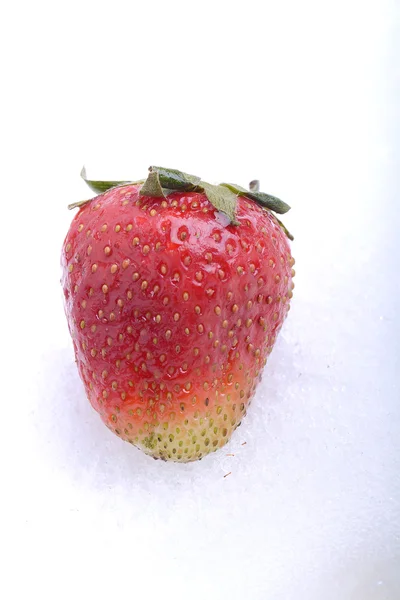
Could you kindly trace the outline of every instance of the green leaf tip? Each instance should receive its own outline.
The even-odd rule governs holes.
[[[255,201],[260,205],[278,214],[284,214],[289,211],[291,207],[287,204],[278,198],[274,196],[261,192],[248,192],[247,197]]]
[[[79,201],[69,204],[67,208],[70,210],[83,206],[90,202],[91,202],[92,199],[88,199],[88,200]]]
[[[158,172],[154,171],[150,171],[149,174],[140,191],[140,196],[147,196],[159,198],[164,198],[165,196],[161,185],[159,176]]]
[[[136,183],[142,183],[144,180],[138,181],[104,181],[90,180],[87,178],[86,171],[85,167],[83,165],[80,175],[85,182],[89,187],[91,189],[97,194],[101,194],[107,191],[112,188]]]
[[[229,218],[230,224],[237,226],[239,223],[236,218],[237,198],[236,194],[229,189],[220,185],[212,185],[202,181],[201,186],[211,204],[219,211],[224,213]]]
[[[270,210],[279,214],[284,214],[290,210],[290,206],[278,198],[274,196],[261,192],[248,190],[235,184],[227,183],[222,183],[221,185],[240,195],[244,196],[255,201],[260,205]],[[250,187],[256,190],[259,186],[259,182],[255,180],[251,182]]]
[[[289,239],[292,241],[294,240],[294,237],[280,220],[275,216],[275,218],[278,223],[288,238]]]
[[[158,174],[161,186],[167,189],[171,189],[177,191],[194,191],[200,182],[200,177],[188,174],[175,169],[163,168],[164,167],[151,166],[149,169],[150,174],[155,172]]]

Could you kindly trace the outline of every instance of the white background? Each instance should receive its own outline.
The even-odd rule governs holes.
[[[2,476],[0,544],[4,546],[0,595],[3,599],[126,598],[213,600],[398,600],[400,596],[400,464],[399,189],[399,3],[391,0],[282,1],[122,2],[29,2],[21,0],[1,9],[2,110],[1,247],[2,419],[1,452]],[[150,163],[191,171],[210,181],[231,180],[243,185],[257,176],[264,190],[281,197],[294,207],[284,220],[295,236],[296,286],[292,308],[266,370],[250,413],[226,449],[198,463],[186,465],[157,463],[111,435],[88,404],[75,367],[61,300],[59,254],[71,217],[66,205],[91,195],[78,176],[83,162],[93,178],[143,178]]]

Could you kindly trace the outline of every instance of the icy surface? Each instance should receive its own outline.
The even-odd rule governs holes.
[[[8,250],[2,283],[3,346],[8,358],[3,375],[2,471],[3,475],[2,541],[7,554],[2,598],[123,598],[214,600],[398,600],[400,596],[400,384],[399,257],[400,206],[398,192],[399,153],[398,84],[395,69],[400,46],[395,47],[397,8],[392,2],[293,2],[202,3],[189,37],[162,36],[171,11],[180,19],[181,2],[156,3],[158,12],[151,24],[159,43],[148,47],[144,25],[150,17],[144,3],[123,19],[115,10],[84,2],[77,13],[51,14],[51,3],[38,3],[51,16],[53,28],[39,23],[37,2],[23,24],[12,14],[26,46],[14,52],[15,68],[26,69],[26,77],[14,79],[16,123],[7,124],[9,159],[3,191],[8,213],[2,225]],[[209,180],[228,179],[243,185],[258,176],[264,190],[280,196],[294,208],[283,221],[295,235],[296,285],[291,311],[264,372],[263,380],[247,417],[226,448],[195,464],[166,464],[149,458],[109,433],[87,402],[75,365],[62,307],[59,266],[60,246],[72,216],[64,207],[90,194],[77,177],[84,160],[92,177],[121,178],[143,176],[149,164],[163,164],[196,173]],[[166,64],[180,61],[175,81],[152,79],[151,70],[162,52]],[[26,107],[20,104],[27,82],[31,90]],[[224,50],[206,46],[211,38],[218,39]],[[267,14],[257,20],[262,4]],[[98,21],[92,29],[92,8]]]

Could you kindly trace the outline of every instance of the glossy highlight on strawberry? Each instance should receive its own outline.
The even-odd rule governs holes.
[[[243,418],[254,394],[264,366],[288,311],[292,294],[294,270],[287,235],[273,213],[243,195],[238,195],[234,209],[235,223],[213,205],[202,188],[183,191],[168,190],[168,194],[155,196],[141,194],[142,182],[115,186],[80,207],[71,224],[62,249],[63,286],[66,313],[79,371],[92,406],[115,434],[156,458],[185,462],[198,459],[224,445]]]

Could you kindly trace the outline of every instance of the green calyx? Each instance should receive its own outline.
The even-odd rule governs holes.
[[[139,195],[151,197],[164,198],[175,191],[186,192],[192,191],[205,193],[210,203],[220,212],[224,213],[228,218],[231,225],[240,225],[236,217],[237,197],[242,196],[254,201],[266,210],[279,214],[283,214],[290,210],[290,206],[274,196],[258,191],[258,181],[251,182],[249,190],[235,184],[227,183],[222,183],[218,185],[213,185],[203,181],[198,177],[173,169],[151,166],[146,180],[132,181],[95,181],[87,179],[85,168],[82,169],[81,176],[91,189],[97,193],[103,193],[112,188],[133,184],[142,184]],[[277,221],[289,239],[293,240],[293,237],[282,223],[275,217]],[[90,201],[81,201],[68,206],[70,208],[80,207]]]
[[[262,192],[256,191],[247,190],[235,184],[224,183],[219,184],[229,189],[235,193],[235,194],[244,196],[255,201],[260,205],[270,210],[279,214],[283,214],[289,211],[291,207],[284,202],[277,198],[268,194]]]
[[[98,194],[101,194],[112,188],[130,184],[135,183],[141,183],[145,180],[142,180],[137,182],[129,181],[100,181],[88,180],[86,175],[86,171],[85,167],[83,167],[80,174],[82,178],[85,182],[92,190]]]
[[[145,180],[131,181],[107,181],[89,180],[86,175],[86,170],[84,166],[79,174],[92,191],[99,195],[104,193],[110,189],[127,185],[138,184],[144,184]],[[68,205],[68,209],[70,210],[81,207],[92,201],[92,199],[86,199],[88,200],[79,201]]]

